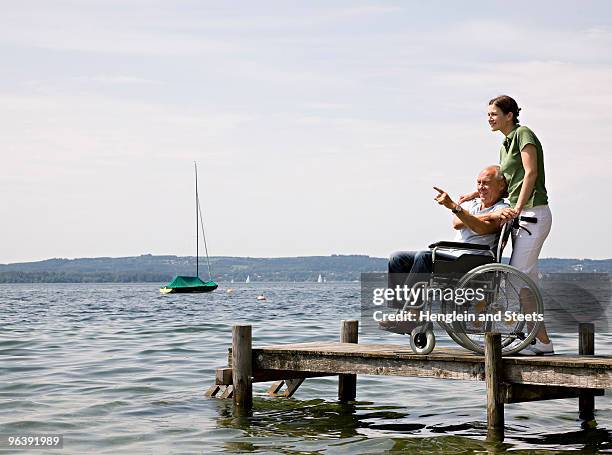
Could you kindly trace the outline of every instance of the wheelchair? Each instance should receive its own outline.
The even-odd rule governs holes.
[[[479,354],[484,354],[484,344],[485,332],[501,333],[502,355],[512,355],[517,353],[532,343],[542,324],[543,316],[543,302],[538,287],[530,277],[512,266],[501,263],[503,251],[513,230],[524,229],[531,234],[520,222],[537,223],[536,218],[521,216],[503,225],[495,252],[486,245],[443,241],[430,245],[433,269],[428,280],[413,284],[424,289],[473,290],[479,298],[457,303],[456,299],[449,301],[441,298],[440,294],[432,296],[424,292],[420,303],[406,302],[401,311],[417,310],[431,312],[432,308],[440,306],[439,314],[445,316],[436,322],[457,344]],[[425,321],[410,332],[410,346],[414,353],[427,355],[432,351],[436,343],[432,321]],[[459,251],[463,254],[450,256],[441,253],[450,250]]]

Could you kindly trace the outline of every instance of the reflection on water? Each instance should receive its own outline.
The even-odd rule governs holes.
[[[366,376],[358,376],[357,403],[341,404],[336,401],[337,380],[331,377],[307,379],[292,399],[270,398],[265,393],[268,384],[255,384],[254,413],[249,417],[233,417],[231,400],[206,399],[202,394],[214,379],[214,369],[226,364],[233,322],[252,322],[255,345],[339,339],[339,320],[359,317],[359,283],[253,283],[235,286],[232,295],[221,290],[207,295],[161,296],[154,285],[3,285],[0,306],[0,434],[19,432],[64,433],[64,453],[199,453],[222,452],[308,453],[502,453],[507,450],[519,453],[555,453],[580,449],[590,453],[612,450],[612,401],[609,396],[596,398],[598,427],[581,429],[577,416],[577,400],[559,400],[506,406],[506,441],[502,444],[486,444],[486,417],[484,385],[478,382]],[[362,335],[359,342],[390,342],[407,345],[406,337],[384,333]],[[576,352],[576,335],[556,334],[555,347],[558,352]],[[596,348],[599,355],[612,352],[612,335],[597,334]],[[266,301],[255,300],[265,290]],[[440,346],[453,344],[442,337]]]
[[[612,430],[591,428],[575,431],[528,436],[521,436],[528,430],[528,426],[507,423],[506,431],[511,434],[512,443],[489,443],[484,441],[487,431],[485,421],[439,424],[428,427],[424,424],[411,422],[409,413],[400,407],[379,406],[371,402],[359,402],[344,404],[320,400],[264,399],[254,400],[254,416],[238,418],[232,415],[232,407],[229,401],[221,402],[216,426],[241,430],[245,440],[240,442],[233,440],[226,445],[227,450],[267,451],[292,447],[303,450],[308,446],[313,452],[315,446],[334,452],[333,448],[349,445],[353,451],[357,447],[367,452],[412,450],[416,453],[505,453],[509,448],[518,453],[533,453],[530,449],[524,451],[516,448],[518,440],[525,447],[557,448],[553,453],[559,453],[561,448],[570,451],[581,449],[589,453],[605,452],[612,449]],[[429,437],[408,437],[421,435],[423,429],[431,433]],[[548,453],[544,450],[537,453]]]

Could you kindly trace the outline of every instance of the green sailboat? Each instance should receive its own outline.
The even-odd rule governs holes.
[[[219,285],[213,280],[208,252],[203,220],[198,191],[198,182],[197,163],[194,162],[195,174],[195,194],[196,216],[196,276],[177,276],[169,283],[165,286],[160,288],[160,292],[165,294],[172,293],[198,293],[214,291]],[[209,281],[203,281],[199,276],[199,227],[201,226],[206,255],[208,269]]]

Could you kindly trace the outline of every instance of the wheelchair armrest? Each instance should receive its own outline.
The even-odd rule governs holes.
[[[444,241],[440,241],[429,245],[429,248],[432,249],[437,247],[450,248],[463,249],[467,250],[469,249],[473,250],[486,251],[490,251],[490,247],[486,245],[480,244],[460,242]]]

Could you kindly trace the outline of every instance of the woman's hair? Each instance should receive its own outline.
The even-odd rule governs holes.
[[[513,120],[516,125],[518,122],[518,117],[521,110],[518,106],[517,102],[511,97],[506,95],[501,95],[494,98],[489,101],[489,105],[494,105],[498,107],[504,114],[508,114],[509,112],[513,112]]]

